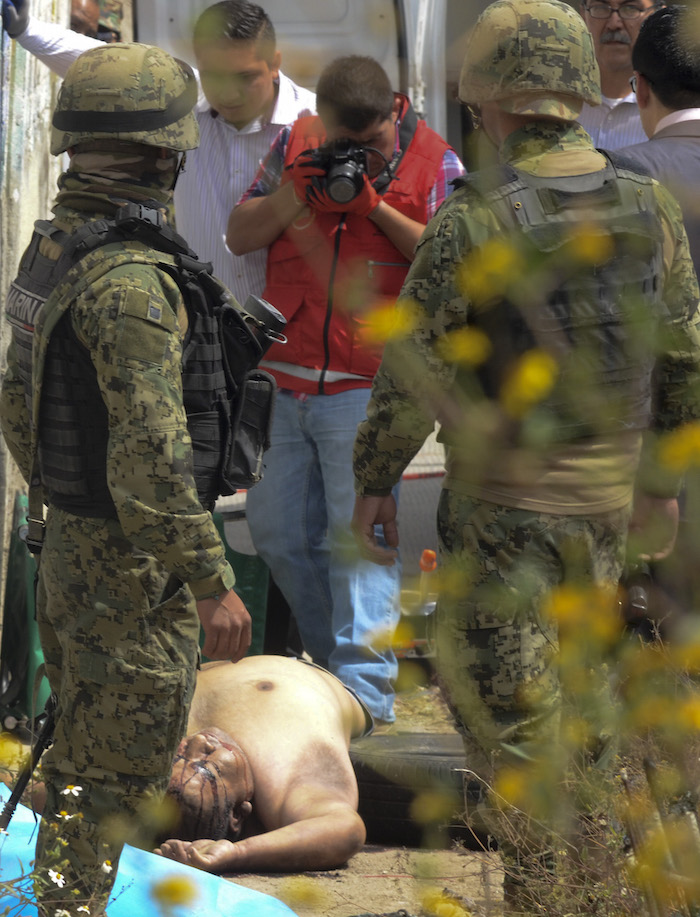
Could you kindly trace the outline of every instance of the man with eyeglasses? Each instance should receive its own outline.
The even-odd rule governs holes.
[[[644,141],[646,137],[639,115],[634,94],[630,88],[629,81],[633,73],[632,60],[632,50],[642,25],[650,13],[666,4],[649,0],[627,0],[623,2],[608,3],[601,0],[590,0],[581,4],[581,14],[592,35],[600,71],[602,99],[600,106],[593,107],[585,103],[578,122],[588,131],[597,147],[614,150],[627,145]]]

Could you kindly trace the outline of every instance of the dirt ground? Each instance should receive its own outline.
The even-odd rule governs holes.
[[[300,917],[349,917],[390,914],[402,909],[411,917],[462,917],[465,913],[478,917],[493,917],[501,913],[502,875],[497,854],[468,850],[456,843],[451,849],[432,850],[368,845],[343,869],[328,872],[276,875],[237,875],[232,881],[283,900]],[[397,695],[395,731],[406,733],[444,733],[453,731],[451,719],[434,686],[413,686]],[[452,902],[458,906],[450,908]]]
[[[228,878],[236,883],[275,897],[285,902],[298,917],[354,917],[393,914],[403,909],[407,917],[495,917],[501,913],[502,875],[497,854],[468,850],[456,842],[448,849],[419,849],[368,844],[345,868],[331,871],[294,874],[243,874]],[[419,685],[409,681],[408,687],[398,693],[396,705],[397,721],[390,731],[398,733],[454,733],[450,715],[441,700],[437,688],[431,684]],[[9,772],[4,776],[11,785],[14,777]]]

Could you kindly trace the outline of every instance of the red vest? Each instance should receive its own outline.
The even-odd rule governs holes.
[[[370,219],[350,214],[323,213],[308,209],[276,239],[269,249],[264,297],[286,316],[288,344],[271,346],[265,360],[290,363],[316,371],[309,380],[271,369],[281,387],[312,394],[330,394],[353,388],[369,387],[380,363],[382,346],[362,344],[363,315],[388,298],[394,300],[400,291],[410,263]],[[389,205],[420,223],[427,223],[426,200],[436,180],[448,145],[421,120],[382,199]],[[303,150],[319,147],[326,137],[319,117],[299,118],[292,127],[284,163],[289,166]],[[349,373],[361,377],[335,381],[325,378],[325,373]],[[411,106],[405,98],[400,117],[404,117]],[[283,181],[289,181],[289,173],[285,170]]]

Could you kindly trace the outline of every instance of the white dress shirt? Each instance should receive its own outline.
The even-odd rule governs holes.
[[[642,126],[635,95],[631,92],[625,98],[613,99],[603,96],[600,106],[584,105],[578,121],[590,135],[596,147],[600,149],[616,150],[629,145],[645,141],[647,137]]]

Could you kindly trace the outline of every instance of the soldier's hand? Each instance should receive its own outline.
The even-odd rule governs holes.
[[[352,531],[362,556],[378,565],[391,566],[395,563],[398,553],[396,549],[399,543],[398,531],[396,523],[397,508],[393,494],[384,497],[364,496],[357,496],[351,526]],[[381,526],[387,547],[379,544],[375,531],[375,525]]]
[[[29,15],[29,0],[2,0],[2,18],[3,28],[11,38],[15,38],[22,34],[27,28]]]
[[[678,533],[680,512],[677,498],[663,498],[637,492],[634,498],[634,506],[628,533],[628,554],[643,561],[661,561],[670,555],[673,550]]]
[[[232,588],[218,597],[197,600],[197,611],[206,637],[202,650],[203,654],[211,659],[218,660],[229,659],[235,662],[243,658],[250,646],[252,637],[252,625],[250,615],[242,601]]]

